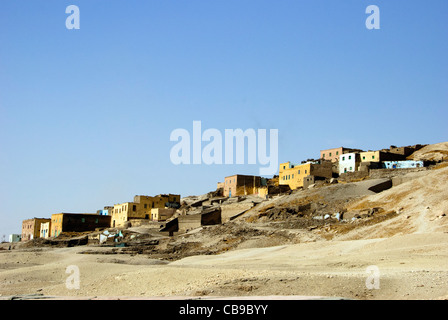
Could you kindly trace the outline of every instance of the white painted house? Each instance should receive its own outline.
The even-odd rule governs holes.
[[[348,172],[353,172],[357,171],[357,167],[359,166],[360,161],[360,157],[359,153],[348,153],[340,155],[339,160],[339,174],[345,173]]]
[[[21,240],[21,234],[10,234],[9,237],[9,241],[10,243],[15,242],[20,242]]]

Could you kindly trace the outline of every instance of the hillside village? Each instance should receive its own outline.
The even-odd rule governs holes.
[[[107,206],[93,214],[58,213],[41,222],[37,218],[24,221],[24,233],[15,241],[0,244],[0,295],[6,297],[21,294],[52,296],[106,297],[123,296],[180,296],[185,297],[297,295],[342,297],[358,299],[448,299],[447,241],[448,237],[448,141],[437,144],[367,151],[340,148],[321,151],[317,160],[310,159],[300,163],[283,162],[279,168],[279,175],[270,179],[254,176],[234,175],[217,182],[216,190],[202,195],[182,197],[178,195],[135,196],[133,201]],[[372,264],[381,269],[381,290],[369,290],[365,284],[365,269]],[[73,264],[81,268],[82,286],[77,290],[67,289],[65,267]]]
[[[236,174],[224,178],[224,182],[218,182],[216,190],[202,196],[190,196],[181,199],[181,195],[169,194],[162,194],[154,196],[136,195],[132,202],[119,203],[112,206],[106,206],[95,213],[56,213],[46,218],[32,218],[22,221],[22,234],[12,234],[9,239],[11,243],[42,239],[62,239],[82,237],[82,244],[92,243],[101,244],[109,243],[112,237],[117,244],[125,246],[122,230],[146,225],[164,235],[175,236],[205,226],[223,224],[233,220],[252,209],[281,196],[323,186],[367,180],[373,181],[368,190],[379,192],[399,183],[399,177],[404,173],[426,170],[431,166],[448,160],[448,157],[440,157],[435,159],[413,156],[426,145],[418,145],[413,146],[391,147],[387,149],[365,151],[358,149],[340,147],[321,151],[318,159],[309,159],[298,163],[286,162],[279,165],[279,175],[270,179],[262,177]],[[325,216],[325,220],[336,213],[335,208]],[[344,216],[342,212],[338,212],[337,220],[342,221]],[[279,208],[269,210],[276,212]],[[397,176],[393,180],[390,176]],[[297,213],[290,208],[290,212]]]

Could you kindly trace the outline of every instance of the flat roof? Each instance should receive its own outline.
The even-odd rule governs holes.
[[[260,177],[261,179],[261,176],[249,175],[238,174],[234,174],[234,175],[224,177],[227,178],[237,176],[254,177]]]

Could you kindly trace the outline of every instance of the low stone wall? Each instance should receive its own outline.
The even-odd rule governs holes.
[[[392,178],[398,176],[407,174],[412,172],[416,172],[428,170],[427,166],[422,168],[416,168],[396,169],[378,169],[370,170],[369,177],[373,179],[384,178]]]
[[[221,216],[222,222],[226,222],[230,220],[231,220],[231,218],[240,214],[250,209],[254,206],[254,203],[250,202],[244,202],[240,203],[236,203],[223,205],[219,208],[221,208]]]
[[[201,214],[196,214],[192,215],[183,215],[178,217],[179,227],[178,226],[179,231],[185,232],[194,229],[201,227]]]

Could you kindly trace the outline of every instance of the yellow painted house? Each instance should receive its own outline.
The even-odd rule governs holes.
[[[120,226],[130,219],[151,219],[151,209],[158,208],[162,209],[166,207],[170,204],[180,203],[180,195],[168,194],[162,194],[164,195],[150,196],[145,196],[139,195],[135,196],[133,202],[127,202],[119,204],[114,205],[111,222],[111,227],[115,227]]]
[[[361,152],[360,155],[360,160],[363,162],[380,162],[381,160],[381,152],[379,151],[367,151],[365,152]]]
[[[304,186],[304,182],[309,176],[325,178],[332,178],[332,165],[331,161],[320,160],[322,161],[309,162],[302,164],[297,165],[290,162],[281,163],[279,169],[279,185],[288,185],[292,190]]]

